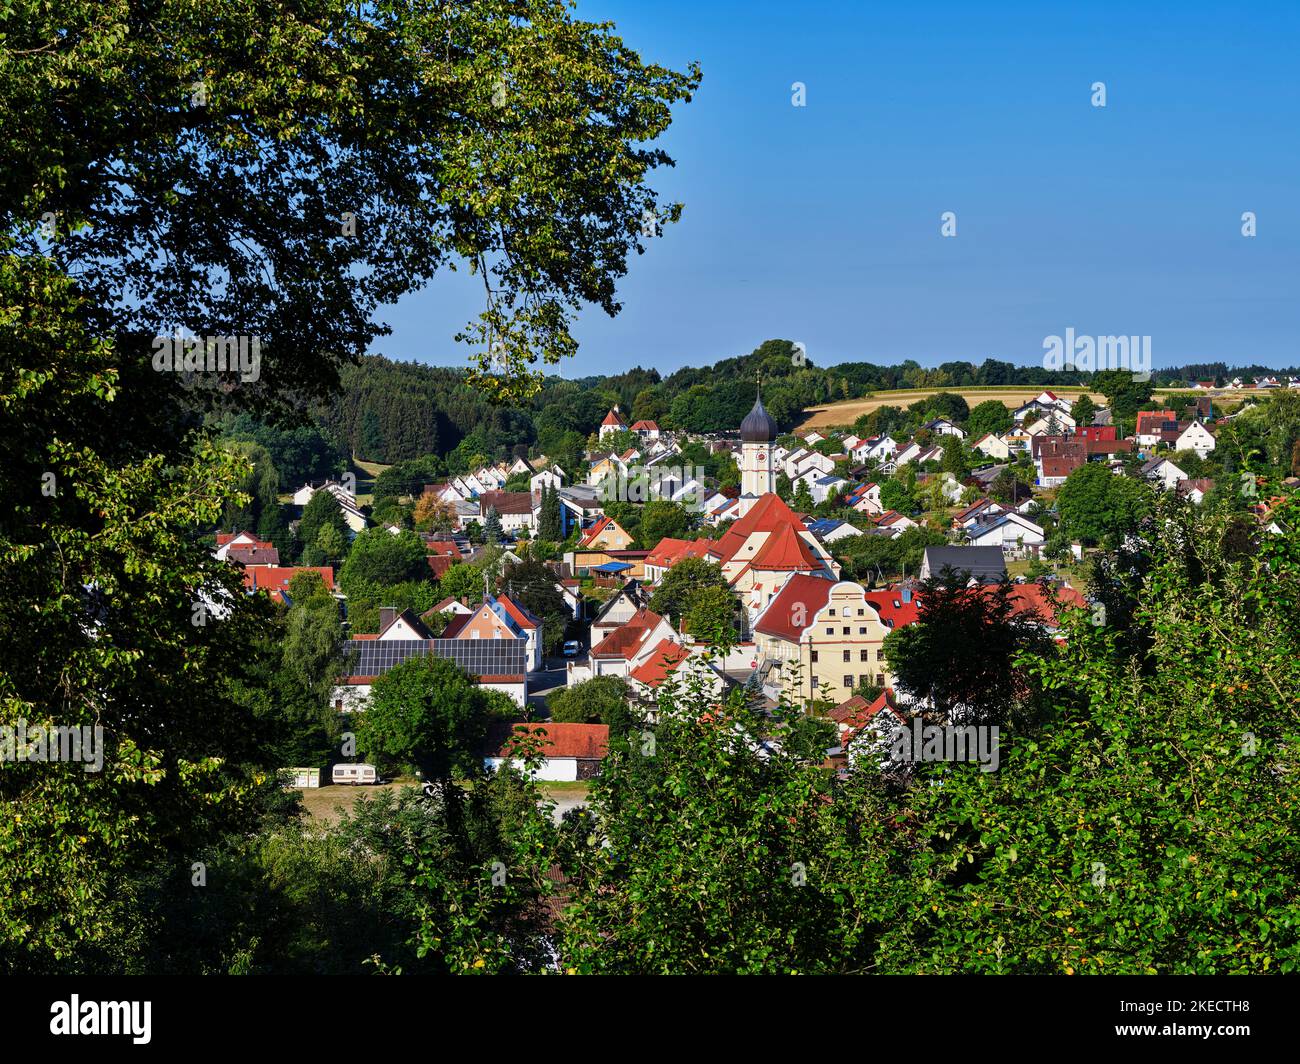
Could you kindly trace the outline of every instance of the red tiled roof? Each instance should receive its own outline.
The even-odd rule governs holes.
[[[663,567],[670,567],[685,558],[704,558],[710,553],[717,553],[717,542],[703,537],[693,540],[687,540],[665,537],[646,555],[645,564]]]
[[[278,566],[280,561],[278,551],[273,545],[239,545],[230,547],[226,555],[227,561],[237,562],[247,566]]]
[[[635,432],[642,431],[659,431],[659,427],[655,421],[642,419],[635,422],[631,427],[631,431]]]
[[[890,526],[901,521],[908,521],[910,519],[894,510],[889,510],[880,515],[876,520],[877,526]]]
[[[621,527],[611,518],[607,516],[602,516],[596,522],[587,532],[580,541],[578,547],[584,547],[588,546],[604,531],[611,526],[620,531],[622,531]]]
[[[462,630],[477,613],[477,610],[467,614],[454,614],[448,622],[442,633],[441,638],[446,639],[452,639],[457,638],[457,634]]]
[[[865,592],[865,598],[875,608],[886,626],[896,629],[915,622],[919,615],[919,607],[918,596],[913,591],[910,602],[904,602],[902,589],[884,589]]]
[[[548,722],[533,724],[515,724],[506,729],[497,729],[494,734],[495,743],[488,747],[496,757],[507,757],[515,743],[514,736],[537,734],[543,740],[542,754],[548,758],[572,758],[588,760],[599,760],[605,758],[608,748],[609,726],[601,724],[563,723]]]
[[[960,523],[986,509],[996,507],[1001,509],[1001,504],[989,498],[985,497],[978,500],[955,515],[954,521]]]
[[[646,556],[645,563],[649,565],[668,567],[678,560],[683,549],[692,541],[664,536]]]
[[[860,696],[855,696],[830,710],[827,715],[838,724],[842,732],[842,741],[847,740],[870,724],[873,718],[882,711],[888,711],[901,723],[907,722],[894,704],[892,691],[887,688],[869,704]]]
[[[307,572],[315,572],[321,575],[325,588],[332,591],[334,587],[334,573],[332,567],[294,567],[265,566],[253,568],[246,568],[242,574],[244,586],[250,590],[282,591],[287,590],[291,579],[298,573]]]
[[[590,657],[618,657],[628,661],[633,657],[650,631],[662,620],[661,616],[646,608],[642,608],[620,627],[614,630],[590,650]]]
[[[1144,435],[1153,434],[1161,430],[1164,422],[1171,421],[1176,421],[1176,413],[1171,410],[1161,410],[1153,411],[1138,412],[1136,422],[1135,435]]]
[[[820,570],[821,566],[811,555],[805,542],[790,525],[781,525],[777,530],[770,534],[750,563],[751,567],[756,569],[804,572]]]
[[[1134,441],[1130,439],[1090,439],[1086,440],[1088,455],[1106,454],[1132,451]]]
[[[426,557],[426,561],[431,572],[435,578],[440,578],[446,574],[457,562],[457,557],[430,554]]]
[[[661,684],[676,667],[689,656],[688,651],[673,640],[664,638],[645,662],[629,674],[633,679],[653,687]]]
[[[604,418],[601,423],[602,427],[610,426],[621,427],[625,426],[625,422],[619,413],[615,409],[611,409]]]
[[[755,627],[755,631],[797,642],[806,628],[813,623],[816,615],[826,604],[835,581],[795,572],[786,582],[772,601],[764,610]],[[796,620],[803,622],[796,625]]]
[[[1040,583],[1014,584],[1010,597],[1013,617],[1031,611],[1036,611],[1046,623],[1051,624],[1056,622],[1056,610],[1052,600],[1052,591]],[[1071,587],[1061,586],[1055,589],[1056,597],[1062,607],[1086,607],[1086,601],[1078,591]],[[991,588],[985,588],[985,592],[991,592]]]
[[[218,532],[215,537],[215,541],[217,548],[223,546],[241,537],[246,537],[251,541],[250,545],[260,546],[268,549],[274,545],[269,542],[257,540],[253,534],[246,531],[238,531],[236,532],[226,533]]]
[[[798,519],[788,505],[774,493],[764,493],[744,516],[737,520],[717,542],[718,553],[725,560],[731,560],[753,532],[774,532],[783,525],[799,525]]]
[[[1068,477],[1070,473],[1087,463],[1086,457],[1081,455],[1069,455],[1060,457],[1046,457],[1042,458],[1043,474],[1044,478]]]
[[[534,501],[532,492],[511,492],[494,490],[482,493],[479,498],[480,512],[486,514],[490,508],[495,508],[499,515],[509,515],[531,514],[533,510]]]
[[[499,595],[496,600],[504,607],[511,617],[523,629],[535,629],[540,627],[541,621],[523,606],[512,599],[507,595]]]

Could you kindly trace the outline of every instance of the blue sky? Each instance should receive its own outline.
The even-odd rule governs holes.
[[[625,308],[615,320],[591,307],[576,326],[580,352],[562,368],[565,377],[617,372],[638,364],[669,371],[743,353],[770,336],[802,341],[815,364],[999,359],[1041,365],[1043,338],[1054,333],[1150,335],[1156,367],[1211,360],[1280,366],[1300,363],[1300,96],[1296,72],[1300,3],[854,3],[579,0],[578,17],[614,20],[623,39],[648,59],[679,69],[698,59],[705,78],[662,141],[678,166],[656,172],[652,187],[685,205],[683,218],[634,261],[619,290]],[[373,348],[393,358],[462,365],[467,353],[451,336],[481,309],[481,289],[465,274],[445,275],[383,314],[395,331]],[[944,211],[957,214],[957,236],[939,235]],[[1245,210],[1257,214],[1258,236],[1240,235]],[[791,106],[791,85],[806,84],[806,107]],[[1107,107],[1093,107],[1091,85],[1106,84]]]

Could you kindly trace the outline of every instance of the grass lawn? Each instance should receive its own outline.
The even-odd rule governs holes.
[[[542,781],[539,785],[543,792],[551,796],[585,797],[589,790],[590,781],[559,782]]]
[[[406,787],[418,786],[417,780],[403,779],[379,785],[361,785],[355,786],[327,784],[317,788],[295,788],[302,797],[303,808],[312,820],[330,823],[338,820],[340,815],[339,806],[349,813],[356,801],[367,796],[374,797],[378,792],[389,790],[396,791]]]
[[[356,477],[357,483],[356,497],[358,505],[368,505],[373,504],[373,491],[376,475],[391,467],[388,465],[361,461],[353,456],[349,467]]]
[[[413,779],[401,779],[381,785],[371,786],[324,785],[319,788],[294,788],[302,797],[303,807],[310,820],[326,825],[336,822],[340,817],[340,812],[350,812],[356,802],[366,797],[375,797],[379,791],[398,791],[407,787],[418,788],[420,783]],[[543,781],[539,785],[545,796],[552,798],[584,799],[590,787],[590,781],[564,782]]]

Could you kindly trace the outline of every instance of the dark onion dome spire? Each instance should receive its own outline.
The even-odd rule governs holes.
[[[748,443],[767,443],[775,440],[777,433],[777,427],[774,421],[764,408],[761,401],[761,394],[756,394],[755,405],[741,423],[740,430],[742,441]]]

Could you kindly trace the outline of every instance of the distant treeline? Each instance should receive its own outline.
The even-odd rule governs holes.
[[[620,374],[568,380],[552,376],[526,407],[499,406],[468,385],[462,369],[396,362],[375,355],[343,370],[338,398],[315,414],[319,431],[341,461],[351,454],[363,460],[389,464],[427,455],[442,456],[451,472],[465,471],[478,461],[541,452],[574,466],[609,409],[616,404],[629,424],[638,419],[656,420],[663,428],[703,433],[733,433],[752,405],[760,377],[764,404],[783,431],[797,425],[806,407],[863,397],[878,391],[912,388],[966,388],[988,386],[1050,387],[1089,384],[1090,374],[1014,364],[990,358],[979,364],[953,361],[927,369],[911,359],[890,367],[855,361],[820,368],[790,341],[773,339],[760,344],[754,351],[707,366],[682,368],[668,376],[639,366]],[[1229,380],[1234,376],[1283,375],[1300,371],[1206,363],[1154,371],[1155,386],[1182,386],[1198,380]],[[275,452],[265,436],[258,440]]]

